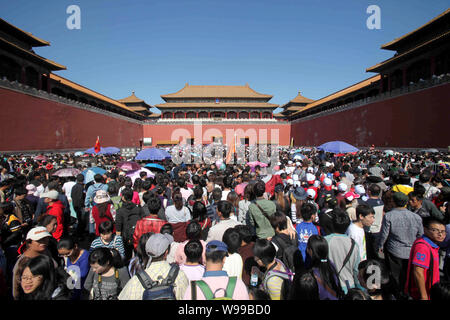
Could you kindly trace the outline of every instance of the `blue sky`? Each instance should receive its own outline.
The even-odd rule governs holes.
[[[0,5],[0,17],[24,30],[51,42],[49,47],[35,48],[36,53],[66,66],[67,70],[55,72],[60,75],[115,99],[127,98],[132,92],[152,105],[162,102],[160,95],[178,91],[187,83],[194,85],[243,85],[247,83],[256,91],[274,96],[270,102],[281,105],[294,98],[300,90],[307,98],[318,99],[371,76],[365,69],[393,56],[394,52],[379,49],[381,45],[415,29],[449,8],[449,0],[424,1],[420,0],[341,0],[248,0],[244,1],[190,0],[72,0],[40,1],[18,0],[11,1],[1,0]],[[66,27],[67,7],[74,4],[81,8],[81,30],[70,30]],[[369,5],[378,5],[381,10],[381,30],[370,30],[365,26],[369,15],[365,12]]]

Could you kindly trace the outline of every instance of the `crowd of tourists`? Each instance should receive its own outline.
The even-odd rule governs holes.
[[[60,178],[55,172],[63,168],[90,169],[77,162],[73,154],[52,154],[39,158],[23,155],[0,155],[0,299],[18,300],[201,300],[222,299],[247,300],[450,300],[450,155],[442,152],[419,152],[389,153],[372,148],[349,154],[334,154],[312,149],[296,155],[291,148],[280,148],[278,162],[271,173],[263,164],[175,164],[169,158],[159,163],[164,169],[141,170],[137,176],[118,167],[121,156],[95,155],[96,166],[105,169],[88,181],[85,173]]]

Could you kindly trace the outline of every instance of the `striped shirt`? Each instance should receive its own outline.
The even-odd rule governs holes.
[[[273,300],[281,300],[281,294],[282,286],[284,281],[283,278],[276,276],[272,276],[266,283],[265,290],[269,295],[272,301]],[[275,259],[281,266],[281,267],[278,271],[283,272],[287,272],[287,270],[284,265],[280,260],[276,259]]]
[[[123,257],[125,256],[125,252],[122,237],[118,235],[113,235],[113,237],[109,243],[106,243],[102,241],[101,237],[97,237],[91,244],[89,252],[90,251],[91,252],[95,249],[97,248],[104,247],[111,249],[117,249],[121,256]]]
[[[120,300],[141,300],[144,292],[144,288],[140,282],[136,275],[128,281],[126,285],[121,292],[118,298]],[[156,262],[152,262],[149,267],[144,270],[149,275],[151,279],[160,282],[167,277],[170,269],[170,264],[166,261],[160,261]],[[182,270],[180,270],[174,284],[174,288],[175,296],[177,300],[182,300],[189,283],[188,279]]]

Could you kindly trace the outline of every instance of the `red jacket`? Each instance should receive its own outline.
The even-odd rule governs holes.
[[[105,221],[111,221],[113,224],[113,233],[115,233],[116,232],[114,219],[113,218],[111,211],[112,204],[109,204],[105,213],[105,217],[100,217],[100,214],[97,206],[94,206],[92,210],[92,216],[95,222],[96,228],[96,236],[100,236],[99,230],[98,229],[100,224]]]
[[[52,235],[55,239],[59,241],[63,235],[64,225],[64,206],[61,201],[58,200],[47,206],[47,209],[46,214],[48,214],[56,217],[57,221],[57,226],[56,230]]]

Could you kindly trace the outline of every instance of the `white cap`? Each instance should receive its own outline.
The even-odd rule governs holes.
[[[294,181],[298,181],[299,179],[298,175],[297,174],[293,174],[292,177],[292,178]]]
[[[288,162],[289,165],[293,164],[293,163],[290,159]]]
[[[331,186],[332,184],[332,180],[330,178],[326,177],[327,178],[324,178],[323,182],[324,186]]]
[[[287,182],[288,184],[293,185],[294,183],[293,179],[288,179]]]
[[[307,192],[308,197],[312,198],[313,199],[315,198],[316,194],[315,190],[313,189],[307,189],[306,194]]]
[[[49,191],[41,194],[40,198],[49,198],[55,200],[59,199],[58,198],[59,193],[55,190],[51,190]]]
[[[320,185],[320,181],[316,180],[314,182],[314,187],[319,187]]]
[[[347,190],[347,185],[344,183],[339,183],[338,186],[338,191],[342,192],[346,192]]]
[[[314,169],[312,167],[308,167],[307,170],[307,172],[314,173]]]
[[[312,173],[307,173],[306,176],[306,181],[311,182],[309,181],[314,181],[315,179],[315,175],[311,174]]]
[[[360,185],[356,185],[355,188],[355,193],[356,193],[360,195],[366,194],[366,192],[364,186]]]
[[[27,233],[26,240],[32,240],[37,241],[42,239],[46,237],[50,237],[52,236],[45,227],[41,226],[33,228]]]
[[[301,162],[298,162],[298,161],[294,164],[297,166],[301,166]]]

